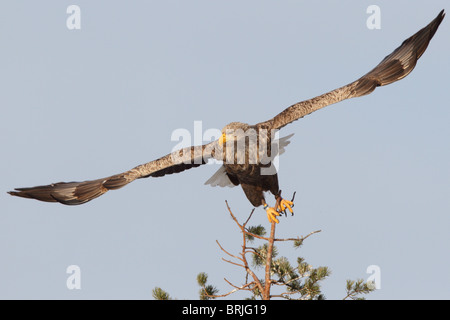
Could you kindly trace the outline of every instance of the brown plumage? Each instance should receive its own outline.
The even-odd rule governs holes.
[[[357,80],[349,84],[314,98],[297,103],[287,108],[270,120],[252,126],[237,122],[227,125],[223,130],[223,138],[230,137],[224,133],[228,130],[235,130],[240,129],[245,132],[252,130],[256,133],[256,145],[232,149],[228,143],[238,143],[239,139],[250,140],[248,135],[243,138],[235,135],[223,145],[220,139],[202,146],[185,148],[153,161],[136,167],[128,171],[102,179],[80,182],[61,182],[48,185],[28,188],[18,188],[8,193],[14,196],[35,199],[48,202],[58,202],[68,205],[82,204],[100,196],[109,190],[116,190],[137,179],[149,177],[160,177],[168,174],[177,173],[204,164],[210,159],[227,160],[227,154],[233,161],[224,161],[222,166],[219,170],[207,183],[212,185],[229,186],[241,185],[248,199],[255,207],[265,203],[263,192],[268,191],[277,196],[279,192],[278,180],[276,172],[272,174],[261,174],[261,169],[266,169],[270,167],[274,156],[282,152],[289,141],[280,139],[280,151],[271,149],[273,138],[273,130],[277,130],[296,120],[324,107],[349,98],[362,96],[371,93],[376,87],[390,84],[407,76],[414,68],[417,61],[423,54],[443,19],[445,14],[443,9],[432,22],[412,36],[404,41],[400,46],[387,56],[372,70]],[[264,144],[267,148],[268,161],[261,162],[258,152]],[[253,155],[257,162],[248,161]]]

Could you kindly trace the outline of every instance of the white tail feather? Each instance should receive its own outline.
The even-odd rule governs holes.
[[[217,186],[224,187],[234,187],[235,185],[231,182],[226,173],[225,167],[222,165],[211,178],[208,179],[205,183],[205,185],[210,185],[213,187]]]

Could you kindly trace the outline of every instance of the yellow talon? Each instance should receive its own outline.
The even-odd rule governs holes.
[[[293,208],[292,210],[293,203],[292,201],[284,200],[286,199],[281,199],[280,203],[279,201],[278,209],[280,212],[284,212],[287,208],[292,214],[293,212]]]
[[[275,223],[279,223],[279,221],[276,217],[276,216],[280,216],[280,213],[272,207],[268,207],[267,203],[266,205],[265,203],[264,208],[266,210],[268,219],[270,223],[275,222]]]

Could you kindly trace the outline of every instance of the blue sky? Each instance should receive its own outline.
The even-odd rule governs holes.
[[[218,168],[205,166],[162,178],[142,179],[81,206],[68,206],[14,198],[5,193],[15,187],[26,187],[61,181],[80,181],[110,176],[169,153],[178,142],[170,139],[175,129],[193,130],[195,121],[201,121],[203,129],[220,129],[233,120],[252,124],[269,119],[290,105],[347,84],[367,72],[408,37],[426,25],[445,7],[448,1],[377,1],[381,11],[381,30],[371,30],[366,27],[368,1],[322,2],[288,1],[75,1],[3,1],[0,5],[1,72],[0,119],[1,168],[0,197],[0,299],[151,299],[151,290],[158,285],[178,299],[197,299],[198,289],[195,279],[199,271],[209,273],[209,281],[224,293],[232,289],[222,278],[239,285],[244,278],[244,271],[221,260],[224,255],[215,241],[231,252],[240,252],[241,236],[226,210],[225,199],[242,222],[253,209],[240,188],[212,188],[203,184]],[[448,105],[450,62],[450,26],[446,18],[412,73],[403,80],[376,90],[371,95],[345,101],[314,113],[282,129],[281,136],[295,133],[279,165],[280,187],[288,198],[296,190],[295,217],[282,218],[277,228],[277,237],[295,237],[320,229],[296,251],[286,244],[279,245],[279,252],[293,262],[300,255],[313,266],[329,266],[333,275],[323,283],[323,293],[332,300],[345,297],[345,279],[368,278],[367,268],[372,265],[380,266],[382,287],[369,295],[368,299],[448,299],[450,224],[450,112]],[[66,27],[67,7],[76,3],[81,9],[81,30],[70,30]],[[66,267],[77,264],[81,271],[81,290],[68,290]],[[269,227],[264,210],[258,207],[251,221]]]

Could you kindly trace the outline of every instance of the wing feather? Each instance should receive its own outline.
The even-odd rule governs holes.
[[[216,141],[202,146],[184,148],[153,161],[138,166],[128,171],[105,178],[80,182],[60,182],[42,186],[23,188],[17,188],[13,191],[7,192],[11,195],[48,202],[57,202],[68,205],[77,205],[85,203],[98,197],[110,190],[118,189],[139,178],[154,177],[160,177],[169,174],[178,173],[201,165],[206,163],[208,159],[214,156],[214,148]]]
[[[390,84],[407,76],[414,68],[418,60],[425,51],[430,41],[437,30],[445,15],[444,10],[442,10],[435,19],[412,36],[404,41],[400,46],[387,56],[372,70],[357,80],[349,84],[314,98],[297,103],[289,107],[267,122],[275,129],[279,129],[290,123],[326,106],[351,98],[366,95],[372,92],[376,87]]]

